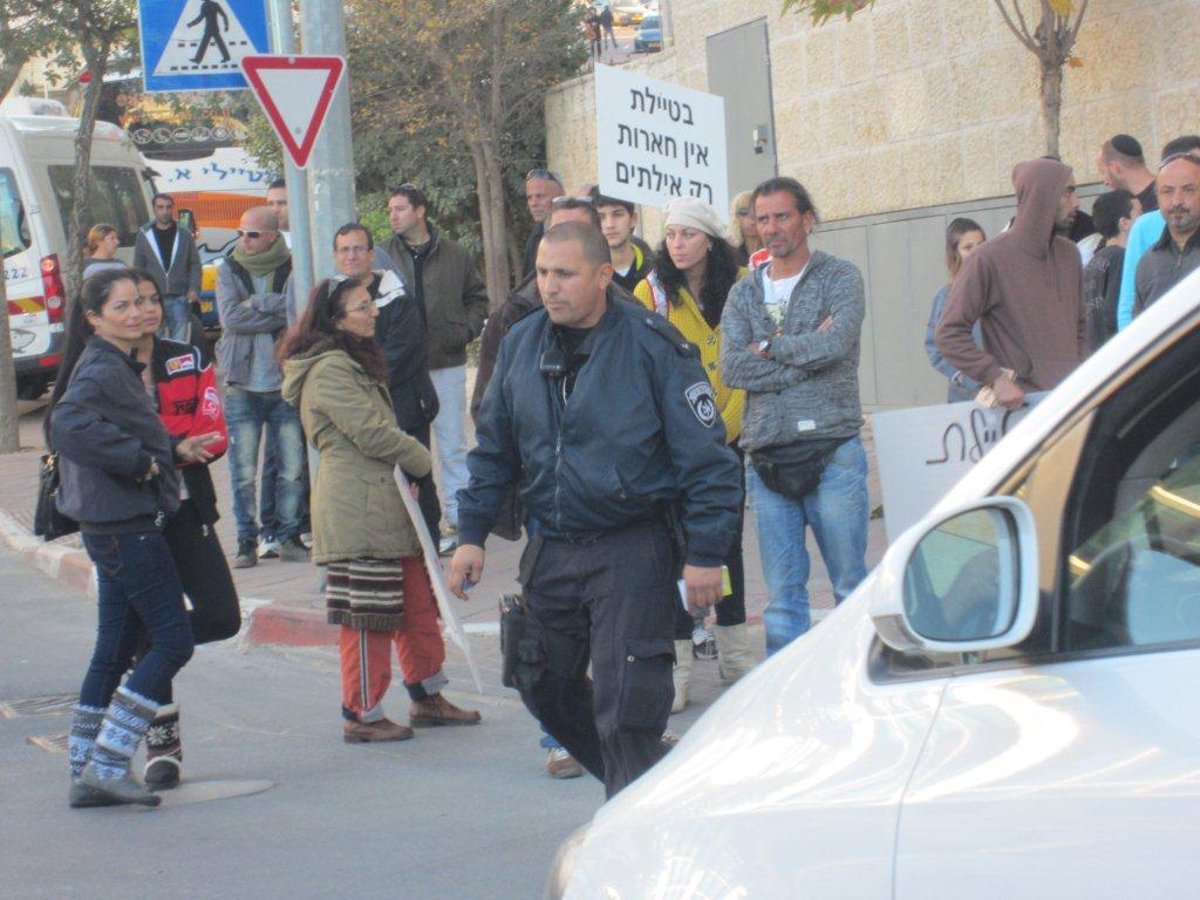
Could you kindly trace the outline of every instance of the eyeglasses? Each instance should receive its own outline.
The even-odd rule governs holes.
[[[526,175],[526,182],[533,179],[546,180],[551,180],[563,188],[563,183],[559,175],[549,169],[543,168],[532,168]]]
[[[247,230],[237,229],[236,233],[239,238],[247,237],[245,238],[257,239],[261,237],[265,232],[257,230]]]

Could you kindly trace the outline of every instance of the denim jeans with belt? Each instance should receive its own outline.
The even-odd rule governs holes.
[[[275,485],[275,512],[279,526],[273,538],[281,542],[299,534],[303,511],[305,448],[304,434],[297,410],[283,399],[280,391],[258,392],[231,385],[225,391],[225,414],[230,440],[229,462],[233,494],[233,509],[239,541],[259,539],[259,526],[255,518],[256,483],[260,445],[265,427],[267,443],[273,446],[278,469]]]
[[[151,646],[126,680],[127,690],[161,704],[169,701],[171,680],[192,656],[194,642],[192,629],[184,606],[183,589],[168,546],[161,532],[97,535],[85,532],[82,537],[88,554],[96,568],[98,583],[98,629],[94,652],[80,691],[80,705],[105,709],[135,655],[143,632],[149,636]]]
[[[755,520],[769,602],[764,614],[767,655],[773,654],[809,629],[811,623],[807,583],[811,567],[806,544],[806,530],[811,528],[831,579],[836,604],[846,598],[865,577],[869,505],[867,487],[867,459],[861,439],[856,437],[842,444],[827,464],[817,488],[801,501],[792,500],[765,487],[752,465],[746,465],[746,487]]]

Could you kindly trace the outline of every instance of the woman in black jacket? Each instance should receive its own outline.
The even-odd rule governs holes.
[[[193,636],[184,608],[182,587],[161,528],[178,508],[180,491],[174,460],[197,457],[202,441],[190,438],[174,444],[154,409],[142,383],[133,350],[142,333],[142,318],[135,281],[127,271],[109,270],[84,281],[79,298],[69,305],[65,351],[46,419],[47,443],[60,457],[59,511],[79,522],[85,547],[96,568],[99,591],[97,641],[81,689],[69,738],[71,777],[69,803],[74,807],[134,803],[155,807],[160,801],[130,776],[130,763],[173,678],[193,654]],[[121,679],[129,667],[144,629],[153,644],[120,687]]]

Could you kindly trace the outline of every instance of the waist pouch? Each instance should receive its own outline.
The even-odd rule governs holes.
[[[807,440],[757,450],[750,453],[750,460],[758,476],[767,488],[790,499],[800,501],[815,490],[819,484],[823,472],[836,450],[850,438]]]

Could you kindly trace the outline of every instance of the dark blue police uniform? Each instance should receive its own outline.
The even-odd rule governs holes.
[[[476,424],[478,445],[469,455],[470,485],[459,492],[460,543],[482,546],[513,483],[519,484],[535,561],[521,573],[528,612],[517,677],[524,702],[552,735],[604,784],[610,797],[657,761],[672,699],[673,622],[681,601],[676,583],[683,563],[719,567],[735,535],[743,494],[738,461],[728,448],[712,390],[694,349],[671,324],[637,304],[614,298],[610,289],[607,311],[585,337],[553,325],[544,309],[519,320],[504,339]],[[686,538],[685,560],[672,533],[667,510],[673,510]]]

